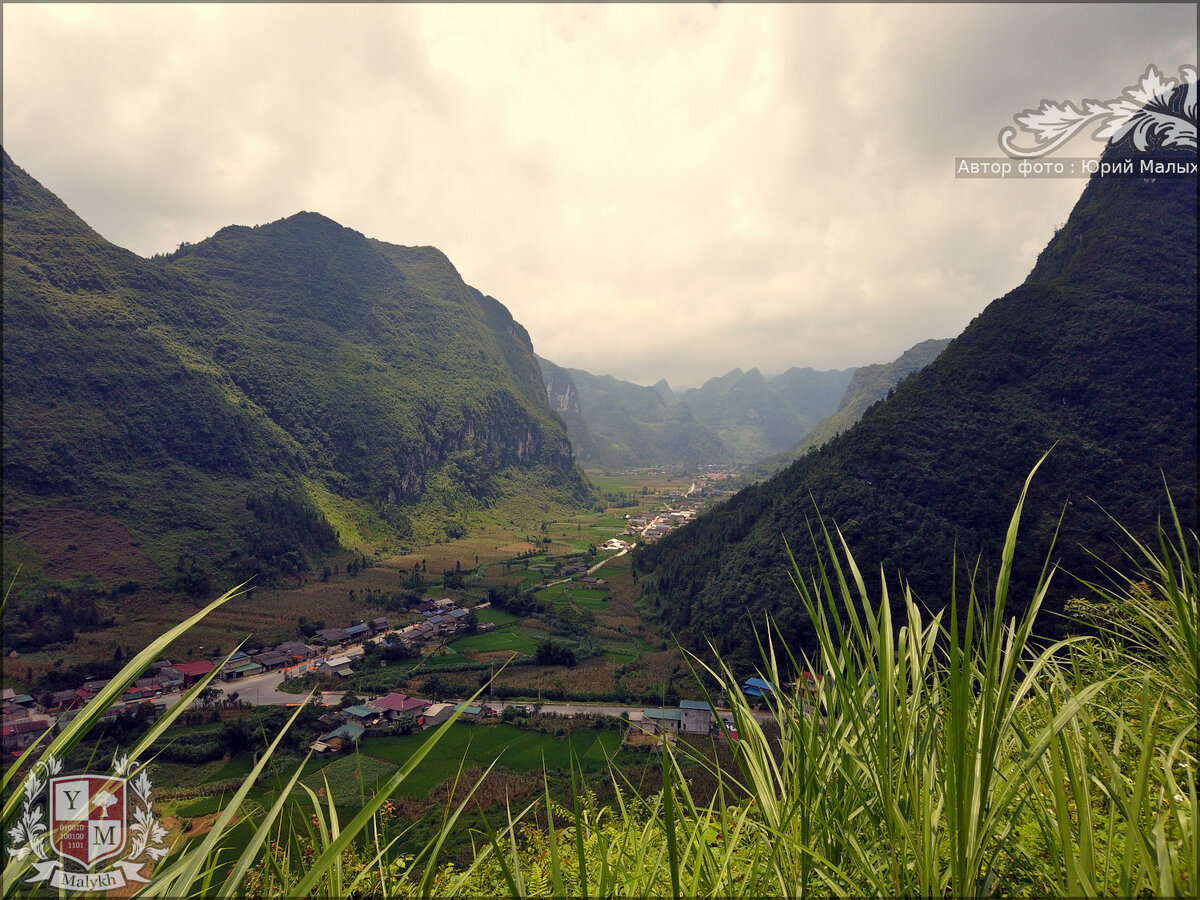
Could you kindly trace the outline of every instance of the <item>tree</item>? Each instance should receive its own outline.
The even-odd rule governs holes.
[[[93,797],[93,803],[102,809],[102,817],[107,817],[109,808],[118,802],[116,796],[106,790],[102,790]]]

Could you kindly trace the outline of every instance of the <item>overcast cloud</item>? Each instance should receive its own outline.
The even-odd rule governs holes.
[[[648,384],[665,376],[674,386],[697,385],[736,366],[775,374],[793,366],[837,368],[887,361],[923,338],[954,336],[993,299],[1019,284],[1082,190],[1083,180],[956,181],[955,157],[1000,155],[996,135],[1015,115],[1046,100],[1114,99],[1153,63],[1170,78],[1197,61],[1195,5],[1176,5],[489,5],[7,5],[3,5],[4,145],[16,161],[113,242],[146,256],[205,238],[227,224],[261,224],[310,209],[382,241],[438,246],[471,284],[502,301],[529,331],[538,352],[559,364]],[[1084,136],[1060,153],[1095,157],[1102,145]]]

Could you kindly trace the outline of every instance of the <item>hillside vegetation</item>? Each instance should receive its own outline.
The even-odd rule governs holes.
[[[465,284],[445,256],[432,247],[398,247],[373,240],[311,212],[262,226],[225,228],[205,241],[147,261],[106,241],[4,154],[4,532],[6,572],[23,565],[18,594],[31,596],[44,584],[88,587],[89,596],[66,595],[82,611],[113,591],[164,590],[200,594],[256,573],[265,578],[301,577],[316,559],[340,546],[375,554],[462,535],[470,512],[518,497],[523,512],[591,506],[593,491],[575,464],[563,422],[548,408],[529,336],[500,303]]]
[[[558,750],[530,734],[545,756],[540,786],[524,775],[515,731],[449,722],[419,738],[373,738],[316,773],[287,750],[301,707],[263,739],[266,745],[211,809],[209,827],[152,856],[142,850],[166,837],[158,832],[129,851],[147,880],[138,897],[545,896],[1008,896],[1012,897],[1195,896],[1198,877],[1197,611],[1200,543],[1172,516],[1150,546],[1124,540],[1129,555],[1108,588],[1090,589],[1072,611],[1099,629],[1099,635],[1040,644],[1033,635],[1056,571],[1045,571],[1022,596],[1012,577],[1028,480],[1006,531],[996,580],[961,586],[948,610],[927,617],[904,582],[866,580],[846,543],[828,532],[815,536],[830,558],[813,578],[794,570],[798,601],[808,610],[818,638],[814,654],[798,656],[768,630],[758,671],[777,690],[764,699],[769,716],[755,716],[728,666],[697,663],[697,673],[729,700],[728,720],[712,735],[679,735],[664,741],[640,763],[621,767],[590,724],[564,719]],[[35,896],[29,884],[45,867],[47,836],[38,802],[49,776],[60,772],[111,700],[183,630],[229,598],[223,597],[147,647],[49,746],[31,750],[4,773],[5,803],[0,824],[14,842],[3,872],[5,897]],[[428,793],[430,773],[452,774],[447,755],[459,758],[458,775],[438,789],[441,819],[413,834],[413,796]],[[118,764],[134,776],[175,719],[205,686],[202,680]],[[472,852],[457,864],[446,857],[470,826]],[[892,618],[889,591],[901,599],[906,623]],[[134,790],[147,797],[151,787],[141,774]],[[476,743],[493,762],[470,755]],[[801,669],[821,677],[792,680]],[[568,780],[566,797],[550,788]]]
[[[1048,244],[1024,284],[988,306],[932,364],[897,387],[892,396],[869,411],[855,427],[794,463],[769,481],[747,488],[690,526],[637,553],[635,564],[646,585],[647,602],[687,645],[700,649],[710,640],[732,660],[756,658],[754,631],[770,613],[794,647],[813,648],[815,639],[809,616],[789,583],[783,537],[789,539],[802,574],[814,570],[823,554],[805,538],[814,522],[835,523],[854,547],[864,573],[901,574],[917,587],[919,601],[935,611],[944,607],[955,575],[938,555],[944,547],[955,547],[960,581],[977,567],[985,578],[997,569],[1003,505],[1041,454],[1054,448],[1028,504],[1029,530],[1037,547],[1059,529],[1057,560],[1073,576],[1095,577],[1097,564],[1090,552],[1109,558],[1109,515],[1141,537],[1149,536],[1163,513],[1163,482],[1175,495],[1187,528],[1195,525],[1197,470],[1196,181],[1185,177],[1092,177],[1066,224]],[[1042,557],[1019,553],[1012,577],[1027,587],[1042,569]],[[1064,583],[1048,600],[1049,609],[1060,609],[1070,587]],[[1054,619],[1043,616],[1042,627],[1055,629]]]

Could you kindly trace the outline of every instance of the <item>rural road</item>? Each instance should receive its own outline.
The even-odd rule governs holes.
[[[221,700],[235,693],[238,699],[255,705],[284,705],[298,702],[305,696],[278,690],[282,679],[282,673],[275,672],[243,678],[231,683],[221,683],[218,687]],[[612,716],[627,715],[631,721],[640,721],[645,707],[597,704],[543,703],[541,709],[543,713],[565,716],[580,714],[598,714]],[[485,701],[481,704],[500,711],[509,706],[534,706],[532,701],[517,702]],[[341,692],[327,692],[323,696],[326,705],[335,706],[341,701]],[[161,699],[169,706],[178,701],[180,693],[165,694]],[[761,722],[772,719],[771,713],[755,711],[755,715]],[[720,715],[729,717],[728,710],[722,710]],[[463,703],[461,698],[450,702]]]

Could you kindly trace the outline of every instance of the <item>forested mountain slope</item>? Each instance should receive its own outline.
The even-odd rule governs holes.
[[[233,226],[168,256],[145,260],[105,240],[4,154],[4,531],[6,564],[24,561],[23,584],[42,575],[59,581],[89,573],[107,587],[120,582],[207,590],[210,577],[299,572],[313,558],[341,543],[371,551],[444,536],[471,509],[502,501],[519,484],[522,496],[576,505],[591,501],[591,488],[575,465],[564,425],[548,408],[529,336],[500,303],[467,285],[439,250],[384,244],[309,212],[256,228]]]
[[[988,306],[932,364],[902,384],[849,431],[797,461],[769,481],[744,490],[709,514],[637,554],[635,564],[644,581],[647,603],[694,648],[711,639],[720,650],[748,661],[755,659],[753,627],[772,614],[796,649],[806,646],[811,633],[790,580],[783,538],[789,540],[802,573],[812,572],[817,558],[808,535],[818,516],[842,529],[867,579],[906,577],[923,603],[938,609],[949,600],[953,558],[958,557],[960,579],[979,560],[981,578],[990,580],[1020,484],[1044,452],[1054,449],[1033,486],[1017,558],[1014,602],[1025,602],[1061,514],[1062,524],[1054,557],[1068,573],[1096,579],[1097,564],[1087,551],[1115,560],[1110,514],[1137,535],[1148,536],[1166,507],[1165,480],[1187,525],[1196,523],[1197,441],[1196,181],[1194,177],[1134,177],[1091,177],[1065,226],[1053,237],[1024,283]],[[1079,585],[1060,572],[1051,605],[1080,592]],[[1195,151],[1155,157],[1195,161]]]
[[[731,489],[738,489],[770,477],[807,451],[820,446],[854,425],[870,406],[888,396],[898,383],[931,363],[950,344],[950,339],[930,339],[915,345],[891,362],[865,365],[855,370],[836,410],[823,419],[796,445],[786,452],[768,457],[727,483]]]

